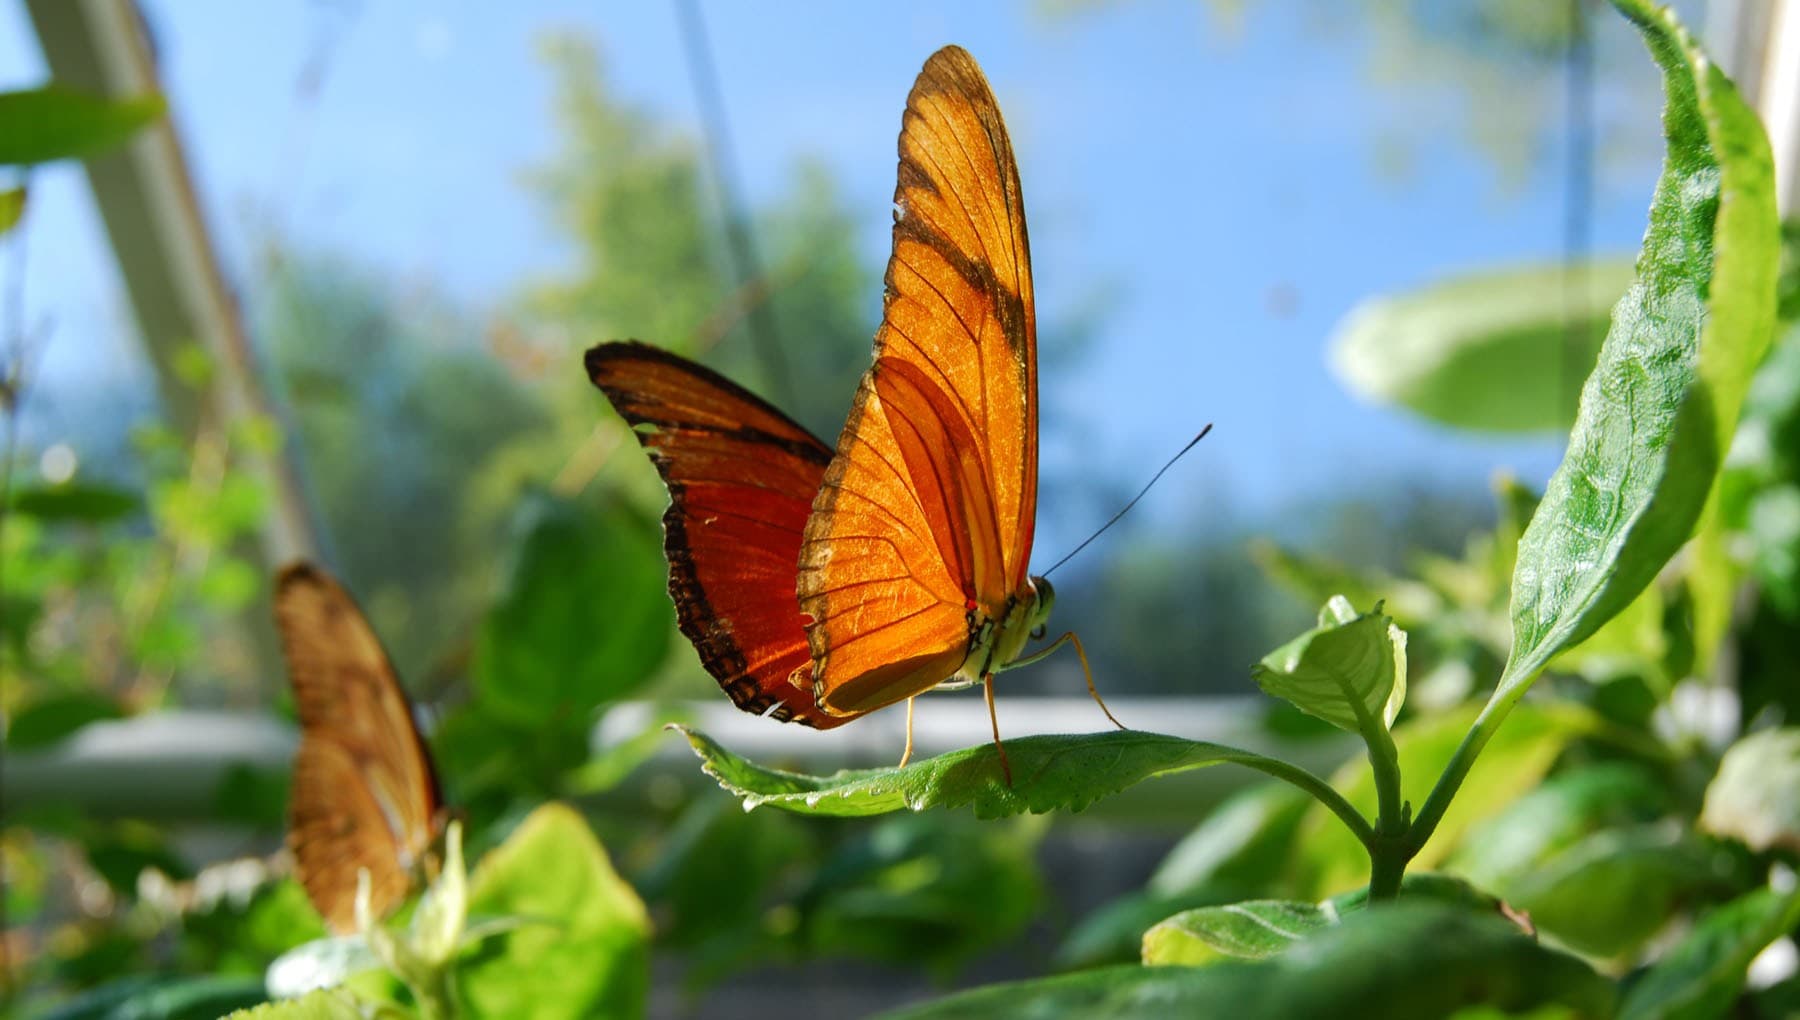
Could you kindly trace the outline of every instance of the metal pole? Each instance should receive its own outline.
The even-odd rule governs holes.
[[[191,441],[205,421],[221,427],[273,414],[235,295],[221,268],[195,191],[173,113],[121,149],[86,162],[88,176],[159,384],[164,410],[171,423]],[[161,90],[141,15],[132,0],[27,0],[26,5],[55,79],[68,86],[108,96],[130,96]],[[258,480],[270,498],[261,536],[261,555],[270,564],[316,555],[320,540],[291,453],[234,450],[239,468]],[[212,372],[199,392],[182,381],[176,366],[183,347],[198,342],[210,356]]]

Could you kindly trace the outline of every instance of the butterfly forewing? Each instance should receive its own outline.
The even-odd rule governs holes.
[[[433,840],[440,816],[441,798],[435,772],[388,657],[354,601],[336,582],[312,566],[301,564],[284,569],[277,582],[276,613],[303,731],[291,791],[289,841],[299,879],[330,928],[341,933],[355,929],[354,902],[359,868],[370,872],[372,913],[380,917],[404,899]]]
[[[900,139],[893,254],[888,266],[883,321],[875,340],[875,363],[864,377],[805,530],[797,592],[808,623],[816,696],[827,710],[862,712],[914,695],[945,680],[961,665],[980,621],[1001,618],[1026,582],[1036,500],[1036,349],[1027,235],[1016,165],[997,104],[974,58],[955,46],[930,57],[909,96]]]
[[[795,595],[795,570],[805,524],[831,456],[829,448],[782,413],[714,372],[653,347],[636,343],[607,343],[587,352],[589,376],[632,427],[666,482],[671,502],[664,516],[665,552],[670,568],[669,588],[682,632],[694,645],[705,667],[741,709],[827,729],[849,720],[820,711],[811,690],[811,656]]]

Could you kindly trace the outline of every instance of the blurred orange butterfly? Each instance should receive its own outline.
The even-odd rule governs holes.
[[[348,593],[320,569],[302,562],[283,569],[277,580],[275,609],[301,722],[301,740],[294,767],[288,840],[299,880],[330,930],[342,934],[356,929],[355,904],[359,869],[370,873],[370,913],[379,918],[396,906],[435,869],[429,853],[445,822],[437,776],[397,677],[377,637]]]
[[[911,751],[911,698],[933,688],[983,684],[998,746],[992,690],[993,673],[1037,660],[1069,640],[1087,660],[1072,632],[1030,657],[1021,655],[1030,637],[1040,637],[1055,596],[1048,582],[1028,575],[1037,491],[1036,335],[1026,227],[1016,164],[998,106],[978,64],[960,47],[948,46],[928,59],[908,98],[900,138],[892,253],[872,366],[861,381],[835,452],[770,405],[705,368],[640,343],[606,343],[587,352],[589,376],[636,431],[671,491],[664,538],[679,623],[705,665],[740,708],[825,729],[905,699],[909,706],[907,754]]]

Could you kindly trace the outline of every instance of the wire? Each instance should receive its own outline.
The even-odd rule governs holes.
[[[1082,542],[1073,550],[1057,561],[1039,577],[1045,577],[1072,558],[1116,523],[1140,501],[1170,468],[1210,432],[1213,424],[1209,423],[1179,451],[1163,465],[1143,488],[1099,529]]]
[[[1582,0],[1567,0],[1569,17],[1566,56],[1566,108],[1567,152],[1563,233],[1564,279],[1564,340],[1557,393],[1567,420],[1574,420],[1581,383],[1594,367],[1585,333],[1590,326],[1591,288],[1592,208],[1594,191],[1595,107],[1592,45]]]
[[[763,277],[761,262],[745,216],[738,171],[715,66],[698,0],[680,0],[676,6],[692,79],[707,140],[709,163],[721,206],[727,244],[740,288],[750,287]],[[769,385],[779,402],[791,404],[793,392],[771,302],[761,301],[751,307],[747,321],[753,342],[770,378]]]

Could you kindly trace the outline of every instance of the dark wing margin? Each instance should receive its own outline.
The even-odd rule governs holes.
[[[670,591],[681,631],[694,646],[704,667],[740,709],[821,729],[837,726],[851,718],[827,714],[816,705],[811,686],[812,659],[796,594],[796,574],[804,528],[832,453],[827,446],[780,411],[714,371],[648,344],[626,341],[603,344],[586,352],[588,376],[627,422],[657,468],[671,496],[663,522]]]

